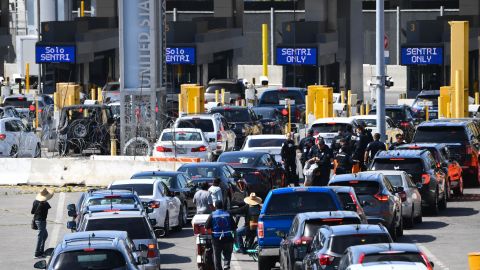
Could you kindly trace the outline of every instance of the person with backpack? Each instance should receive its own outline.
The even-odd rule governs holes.
[[[230,263],[233,250],[234,236],[235,231],[237,230],[237,226],[233,218],[229,212],[223,210],[223,202],[219,200],[215,201],[215,206],[216,210],[210,214],[206,221],[205,226],[206,229],[210,229],[212,232],[212,242],[214,262],[214,270],[226,270],[230,269]],[[224,262],[222,266],[222,254]]]

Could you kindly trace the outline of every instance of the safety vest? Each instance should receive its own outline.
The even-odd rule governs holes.
[[[225,211],[221,210],[217,210],[212,213],[212,223],[213,227],[212,232],[212,236],[217,239],[221,239],[225,237],[228,238],[233,238],[233,234],[231,221],[231,217],[229,213]]]

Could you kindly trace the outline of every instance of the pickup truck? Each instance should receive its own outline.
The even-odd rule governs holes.
[[[325,187],[293,187],[289,188],[281,188],[270,191],[266,198],[259,217],[258,226],[258,242],[259,246],[258,267],[259,270],[274,268],[276,262],[279,261],[279,249],[281,240],[289,231],[294,218],[296,214],[304,212],[335,211],[342,210],[342,205],[337,195],[331,188]]]

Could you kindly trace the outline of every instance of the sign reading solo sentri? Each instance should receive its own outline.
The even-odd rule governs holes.
[[[36,45],[36,63],[75,63],[76,59],[76,53],[75,46],[52,46]]]

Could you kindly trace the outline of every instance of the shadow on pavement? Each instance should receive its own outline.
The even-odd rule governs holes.
[[[183,231],[178,232],[172,231],[167,238],[176,238],[174,239],[183,238],[191,238],[194,236],[193,233],[193,229],[190,227],[186,227],[181,230]]]
[[[456,217],[471,216],[475,215],[479,213],[479,211],[472,208],[458,207],[448,207],[447,209],[439,213],[442,214],[439,216],[452,217]]]
[[[412,230],[423,230],[438,229],[443,228],[448,226],[449,224],[439,221],[424,221],[420,224],[416,224],[413,228]]]
[[[188,263],[192,261],[190,257],[175,255],[177,254],[169,254],[161,253],[161,259],[162,265],[169,264],[173,264]]]
[[[162,240],[161,238],[159,242],[158,240],[158,246],[160,250],[165,250],[170,248],[176,245],[174,243],[170,243],[162,241]]]
[[[410,234],[405,236],[398,242],[409,243],[427,243],[435,241],[437,238],[433,236],[429,235],[419,234]]]
[[[480,194],[465,194],[462,196],[458,197],[454,197],[448,202],[465,202],[476,201],[480,201]]]

